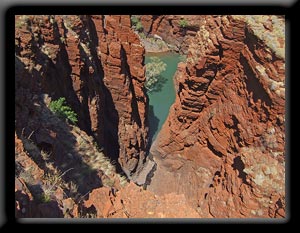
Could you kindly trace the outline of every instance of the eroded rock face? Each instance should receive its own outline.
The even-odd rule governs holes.
[[[142,15],[138,17],[142,25],[143,25],[144,33],[149,36],[154,36],[155,39],[156,35],[160,37],[170,45],[170,49],[173,50],[178,51],[182,53],[186,53],[192,38],[195,36],[200,27],[204,22],[204,16],[200,15]]]
[[[30,102],[34,98],[39,98],[43,94],[47,94],[53,99],[65,97],[67,102],[78,115],[78,126],[88,134],[93,136],[97,141],[99,145],[104,147],[106,154],[114,160],[118,160],[120,166],[129,177],[141,170],[146,159],[146,150],[148,142],[147,108],[148,102],[144,87],[144,49],[135,33],[130,29],[130,16],[69,16],[16,16],[17,25],[15,34],[16,62],[16,131],[19,136],[23,128],[26,136],[34,131],[37,135],[39,126],[28,125],[28,121],[34,113],[34,108]],[[45,129],[43,134],[47,134]]]
[[[179,63],[177,72],[175,76],[177,93],[175,102],[171,108],[169,116],[151,149],[152,153],[156,155],[158,163],[157,171],[161,176],[154,176],[150,189],[157,193],[166,193],[171,192],[184,193],[192,198],[199,208],[199,212],[202,217],[285,217],[285,59],[284,54],[285,44],[284,19],[277,16],[205,16],[205,20],[197,34],[192,40],[188,50],[187,63]],[[176,171],[175,181],[165,170],[172,168]],[[173,183],[174,185],[159,187],[159,182]],[[196,174],[196,178],[182,178],[190,173]],[[190,194],[192,185],[195,192]],[[185,161],[189,161],[191,165],[187,166]],[[187,184],[188,179],[191,183]]]
[[[177,97],[169,116],[151,150],[157,164],[150,186],[145,190],[131,183],[126,186],[104,158],[104,152],[94,145],[94,139],[103,147],[105,154],[118,161],[125,172],[135,182],[142,185],[156,163],[146,159],[147,138],[148,130],[147,121],[148,101],[143,88],[144,78],[143,55],[145,51],[137,36],[130,28],[129,16],[94,16],[28,16],[16,16],[16,23],[20,18],[26,23],[16,26],[16,85],[16,122],[16,180],[15,184],[16,202],[16,217],[97,217],[101,218],[164,217],[215,218],[232,217],[285,217],[285,142],[285,93],[284,20],[277,16],[185,16],[190,25],[183,30],[179,23],[181,16],[143,16],[141,20],[147,33],[157,34],[181,51],[188,54],[187,63],[180,63],[175,77]],[[56,99],[62,96],[66,97],[68,104],[78,113],[78,128],[58,119],[48,109],[50,98]],[[55,169],[67,174],[59,173],[63,181],[60,187],[53,189],[44,176]],[[41,188],[50,187],[51,194],[49,202],[42,203],[34,200],[37,195],[32,187]],[[71,193],[71,182],[76,183],[78,190]],[[31,191],[25,186],[31,183]]]
[[[131,183],[123,189],[115,193],[114,193],[109,189],[95,189],[91,194],[89,200],[85,201],[83,206],[87,209],[93,209],[95,215],[99,218],[198,218],[199,214],[194,209],[190,207],[184,195],[180,194],[170,193],[162,196],[158,196],[148,191],[146,191],[132,183]]]

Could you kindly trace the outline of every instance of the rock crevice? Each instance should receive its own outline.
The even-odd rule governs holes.
[[[18,89],[25,88],[32,91],[35,95],[48,94],[53,100],[63,96],[78,115],[78,126],[87,133],[95,138],[98,144],[103,147],[107,155],[113,160],[118,161],[119,169],[129,170],[128,174],[133,174],[141,169],[146,160],[147,154],[146,150],[148,142],[148,122],[147,118],[148,100],[144,86],[144,49],[137,36],[131,28],[130,16],[76,16],[71,15],[67,16],[25,16],[16,16],[16,23],[25,21],[25,25],[16,28],[16,54],[17,64],[22,63],[23,68],[29,70],[28,74],[24,76],[20,73],[16,74]],[[16,129],[19,136],[23,127],[27,131],[33,130],[27,122],[30,115],[24,114],[24,109],[16,109],[17,124]],[[22,93],[17,93],[22,98]]]

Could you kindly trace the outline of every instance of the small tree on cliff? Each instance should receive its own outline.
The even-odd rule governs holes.
[[[55,114],[62,119],[66,119],[73,123],[74,124],[78,121],[77,116],[77,115],[70,107],[66,105],[66,101],[64,97],[62,97],[57,100],[51,101],[50,105],[49,106],[50,110]]]
[[[142,23],[141,23],[139,18],[138,17],[133,15],[132,17],[131,15],[131,22],[132,26],[136,31],[141,32],[143,31],[143,27]]]
[[[181,28],[186,28],[188,25],[188,23],[186,19],[181,19],[179,22],[180,29]]]
[[[150,62],[146,64],[146,79],[145,86],[147,89],[147,90],[151,91],[155,90],[160,81],[164,78],[161,77],[161,73],[165,71],[167,65],[158,57],[150,57]]]

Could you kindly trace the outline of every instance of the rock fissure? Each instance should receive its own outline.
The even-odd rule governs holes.
[[[15,101],[16,217],[62,217],[135,218],[139,217],[240,218],[284,218],[286,209],[285,200],[285,50],[284,18],[279,16],[181,15],[150,15],[136,16],[142,25],[144,34],[155,41],[165,42],[170,49],[187,56],[179,63],[174,78],[175,98],[166,120],[154,141],[150,140],[149,117],[148,112],[153,110],[145,86],[145,49],[140,36],[132,28],[131,17],[127,15],[79,15],[51,16],[42,15],[30,16],[16,16],[15,45],[15,80],[16,96]],[[48,110],[50,102],[64,96],[67,103],[78,116],[78,125],[71,125]]]

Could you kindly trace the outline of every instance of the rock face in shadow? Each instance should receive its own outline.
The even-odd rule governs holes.
[[[160,37],[169,44],[169,49],[177,51],[186,54],[190,43],[193,37],[195,36],[201,25],[205,23],[205,16],[201,15],[142,15],[138,16],[143,27],[143,31],[147,36],[151,36],[155,39]]]
[[[183,193],[187,196],[202,217],[215,217],[219,218],[230,217],[285,217],[285,58],[284,54],[285,46],[284,18],[277,16],[205,16],[204,20],[188,48],[187,61],[178,65],[178,69],[175,75],[176,83],[176,99],[171,109],[168,117],[151,149],[157,161],[157,168],[149,189],[158,194],[165,194],[170,192]],[[161,183],[167,184],[162,188]]]
[[[15,47],[16,55],[16,134],[20,137],[22,129],[27,136],[34,131],[33,138],[41,143],[49,132],[38,124],[30,124],[30,120],[35,113],[34,107],[30,103],[33,99],[42,98],[41,95],[48,95],[52,100],[65,97],[68,104],[78,114],[78,126],[89,135],[94,137],[99,146],[103,147],[106,154],[113,160],[118,161],[118,169],[124,171],[129,177],[141,171],[146,160],[146,151],[148,140],[148,125],[147,121],[148,101],[144,87],[144,49],[135,33],[131,30],[130,16],[81,16],[70,15],[66,16],[16,16]]]

